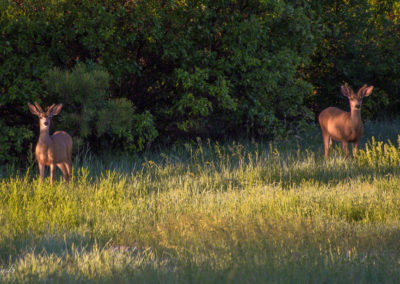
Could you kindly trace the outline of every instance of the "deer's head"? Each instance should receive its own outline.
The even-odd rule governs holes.
[[[62,108],[62,104],[58,104],[58,105],[54,104],[48,107],[47,107],[46,111],[42,111],[44,110],[40,107],[40,105],[35,102],[34,105],[28,103],[28,106],[32,114],[33,114],[39,117],[39,122],[41,131],[42,130],[49,130],[52,117],[60,113],[60,112]]]
[[[369,86],[369,87],[365,84],[359,89],[357,93],[356,93],[349,87],[347,83],[345,83],[345,84],[341,86],[341,90],[342,94],[348,98],[350,103],[350,106],[351,110],[359,110],[361,109],[362,101],[364,97],[368,97],[372,92],[373,88],[373,86]]]

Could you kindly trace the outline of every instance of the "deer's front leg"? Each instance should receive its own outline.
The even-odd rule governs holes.
[[[330,146],[331,140],[331,139],[327,133],[323,133],[323,138],[324,148],[325,156],[325,160],[327,160]]]
[[[356,157],[357,152],[358,148],[358,143],[359,143],[357,140],[355,143],[354,141],[353,153],[353,157]]]
[[[45,165],[38,163],[39,169],[40,178],[39,183],[42,183],[44,179],[45,171]]]
[[[342,142],[342,147],[345,154],[345,157],[348,158],[348,143],[346,142]]]
[[[53,182],[55,170],[56,169],[55,164],[50,164],[50,182],[52,186]]]

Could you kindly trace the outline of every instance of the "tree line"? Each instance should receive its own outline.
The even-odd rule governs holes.
[[[330,105],[346,108],[347,101],[341,98],[339,86],[346,81],[356,89],[365,83],[375,86],[374,93],[363,105],[363,117],[369,119],[388,119],[397,117],[400,104],[400,3],[396,1],[360,0],[351,1],[319,0],[284,1],[272,0],[152,0],[146,1],[112,0],[9,0],[0,3],[0,163],[23,161],[37,139],[38,123],[28,110],[27,103],[36,101],[42,105],[64,103],[62,115],[56,119],[56,128],[67,130],[78,146],[89,145],[94,152],[106,148],[134,152],[143,150],[152,143],[168,142],[200,136],[218,139],[229,137],[262,137],[268,139],[283,137],[307,129],[322,109]]]

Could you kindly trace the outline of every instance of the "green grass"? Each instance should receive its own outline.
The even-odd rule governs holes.
[[[339,144],[333,146],[330,160],[324,162],[320,134],[316,129],[290,139],[273,143],[233,142],[222,145],[207,141],[191,142],[134,158],[108,156],[100,159],[85,153],[76,157],[73,180],[69,185],[63,184],[60,177],[54,186],[50,186],[48,179],[40,186],[34,166],[24,173],[10,174],[10,167],[1,173],[0,188],[0,282],[11,283],[27,282],[140,283],[213,283],[217,282],[252,283],[266,282],[277,283],[346,283],[350,282],[395,283],[400,279],[400,152],[396,123],[368,123],[360,154],[354,159],[344,159]]]

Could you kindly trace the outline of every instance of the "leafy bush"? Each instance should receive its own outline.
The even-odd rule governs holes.
[[[150,94],[132,97],[134,103],[149,109],[157,118],[157,128],[165,135],[178,137],[183,134],[194,135],[204,135],[218,137],[229,135],[261,135],[270,138],[280,135],[286,135],[288,130],[293,129],[310,119],[310,113],[304,105],[304,97],[312,92],[312,86],[304,81],[297,71],[306,62],[313,49],[311,29],[304,10],[301,5],[271,1],[228,1],[190,1],[185,4],[148,2],[148,7],[153,7],[154,13],[144,14],[145,30],[152,35],[152,41],[139,52],[142,69],[141,79],[148,84],[139,83],[134,89],[139,93]]]
[[[146,143],[150,142],[156,138],[157,134],[153,124],[153,119],[150,113],[137,114],[131,101],[124,98],[118,98],[112,99],[108,93],[110,77],[106,71],[96,65],[88,66],[84,64],[78,64],[70,71],[63,71],[57,68],[49,71],[48,77],[43,81],[49,92],[48,98],[52,101],[59,101],[64,102],[64,109],[58,127],[68,130],[79,146],[87,142],[95,149],[99,147],[121,147],[121,150],[143,150]]]
[[[316,91],[307,101],[316,113],[330,105],[341,105],[348,110],[347,100],[340,95],[340,86],[347,81],[355,90],[364,84],[374,85],[375,89],[372,96],[366,100],[363,109],[363,118],[385,118],[397,116],[400,105],[400,100],[398,95],[400,91],[400,83],[398,79],[400,75],[400,27],[396,12],[397,6],[396,1],[373,1],[357,0],[355,1],[312,1],[311,9],[315,12],[313,19],[316,29],[322,30],[317,34],[317,47],[312,57],[312,62],[308,67],[307,73],[310,81],[315,87]]]
[[[24,142],[32,137],[33,135],[31,131],[24,127],[11,127],[7,125],[0,119],[0,161],[8,161],[13,163],[18,162],[18,158],[20,157],[21,153],[24,153]]]

